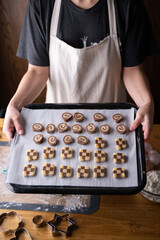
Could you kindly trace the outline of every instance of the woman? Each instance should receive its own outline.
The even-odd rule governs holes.
[[[154,110],[154,104],[147,80],[142,68],[143,61],[146,56],[157,52],[157,48],[154,39],[151,27],[143,4],[141,0],[61,0],[30,0],[27,10],[22,31],[17,55],[28,60],[29,63],[27,72],[22,79],[18,88],[7,108],[4,126],[4,132],[11,141],[13,136],[14,126],[19,134],[23,134],[24,130],[21,123],[21,117],[19,110],[24,106],[33,102],[43,89],[47,83],[47,89],[46,102],[59,103],[68,103],[95,102],[99,103],[106,102],[126,102],[125,87],[139,108],[134,121],[130,127],[130,131],[134,131],[142,123],[145,139],[149,138],[150,132],[152,127]]]

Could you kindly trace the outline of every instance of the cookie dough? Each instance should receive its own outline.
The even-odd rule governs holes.
[[[101,178],[105,177],[106,169],[104,166],[96,166],[95,164],[94,169],[94,178]]]
[[[36,173],[36,166],[31,164],[25,164],[25,166],[23,172],[23,176],[26,177],[33,177]]]
[[[43,176],[53,176],[55,173],[55,165],[54,164],[44,163],[42,173]]]
[[[118,123],[122,121],[124,117],[122,117],[124,116],[118,113],[117,113],[113,115],[112,118],[116,123]]]
[[[27,152],[27,159],[28,161],[32,161],[33,160],[34,161],[38,159],[38,151],[35,149],[28,149]]]
[[[75,114],[74,112],[74,120],[77,122],[82,122],[84,119],[84,115],[81,113],[76,112]]]
[[[54,133],[56,128],[55,129],[55,125],[53,124],[48,124],[46,128],[47,133]]]
[[[89,123],[86,127],[86,131],[89,133],[95,133],[96,131],[96,127],[93,123]]]
[[[68,147],[62,147],[62,151],[61,156],[62,159],[69,159],[73,157],[73,152],[72,148]]]
[[[33,141],[37,144],[41,144],[43,142],[44,138],[42,134],[38,134],[34,136]]]
[[[90,159],[90,150],[82,149],[80,149],[79,154],[79,161],[83,162],[84,161],[89,161]]]
[[[106,160],[106,153],[103,151],[99,150],[95,150],[94,153],[94,161],[97,163],[101,162],[105,162]]]
[[[34,125],[33,123],[32,129],[33,131],[40,132],[43,130],[43,125],[40,123],[35,123]]]
[[[72,177],[72,170],[71,166],[66,166],[62,165],[60,166],[60,170],[59,177],[62,178],[67,178],[65,177],[69,178]]]
[[[68,129],[68,125],[65,123],[61,123],[58,125],[58,129],[60,133],[66,132]]]
[[[82,144],[80,145],[84,145],[88,144],[89,141],[87,137],[83,136],[79,136],[77,139],[77,143]]]
[[[49,145],[53,146],[57,144],[57,140],[56,136],[50,136],[48,139],[48,141]]]
[[[125,125],[123,124],[119,124],[116,128],[117,132],[121,134],[125,134],[127,130]]]
[[[75,133],[81,133],[83,130],[82,126],[79,124],[74,124],[72,127],[72,132]]]
[[[77,172],[77,178],[88,178],[89,176],[90,168],[87,166],[80,166],[79,164]]]
[[[125,163],[125,155],[122,153],[114,153],[113,155],[113,159],[114,163],[118,164],[123,163]]]
[[[97,137],[95,139],[95,148],[99,149],[100,148],[104,148],[105,146],[105,140],[103,138]]]
[[[93,116],[94,121],[103,121],[105,118],[103,114],[99,113],[95,113]]]
[[[126,172],[125,168],[113,168],[113,178],[126,178]]]
[[[110,129],[108,125],[106,124],[102,125],[100,127],[100,132],[104,134],[108,134]]]
[[[43,158],[46,159],[52,159],[54,156],[54,148],[48,147],[44,147],[43,154]]]
[[[65,135],[63,138],[64,145],[65,144],[70,144],[74,141],[73,140],[71,135]]]
[[[115,139],[116,143],[117,150],[122,150],[127,148],[127,144],[125,139],[121,138],[117,138]]]
[[[73,118],[71,117],[73,117],[71,113],[66,112],[62,114],[62,116],[63,120],[67,122]]]

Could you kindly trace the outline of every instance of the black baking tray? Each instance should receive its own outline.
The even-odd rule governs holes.
[[[144,142],[144,138],[141,124],[136,130],[136,134],[137,160],[138,182],[138,186],[134,187],[94,187],[60,186],[34,186],[15,184],[7,184],[7,186],[12,192],[17,193],[29,193],[52,194],[81,194],[104,195],[129,195],[139,193],[144,187],[146,183],[146,168],[145,159]],[[128,103],[104,103],[100,104],[94,103],[90,104],[84,103],[79,104],[33,104],[25,106],[25,108],[34,109],[90,109],[128,109],[135,108],[137,111],[137,107],[135,105]]]

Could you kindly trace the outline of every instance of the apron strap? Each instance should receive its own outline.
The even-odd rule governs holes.
[[[108,8],[109,21],[110,35],[117,35],[117,29],[116,20],[115,7],[114,0],[107,0]]]
[[[51,22],[51,26],[50,33],[55,36],[57,36],[57,32],[59,20],[60,10],[61,4],[61,0],[55,0],[54,8],[53,10]]]

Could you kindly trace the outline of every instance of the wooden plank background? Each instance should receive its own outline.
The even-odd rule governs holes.
[[[0,108],[5,108],[16,90],[20,80],[23,75],[27,69],[27,64],[26,60],[23,60],[16,57],[16,53],[20,34],[22,24],[28,0],[0,0],[0,24],[1,28],[0,39]],[[152,93],[154,98],[156,110],[155,113],[155,123],[160,123],[160,119],[158,115],[160,115],[159,105],[160,103],[160,82],[159,78],[160,62],[160,55],[156,55],[147,58],[144,65],[146,73],[149,79]],[[144,0],[153,28],[154,33],[160,50],[160,29],[159,24],[160,4],[159,0],[150,1],[152,0]],[[45,91],[36,99],[36,102],[44,102],[45,97]]]

